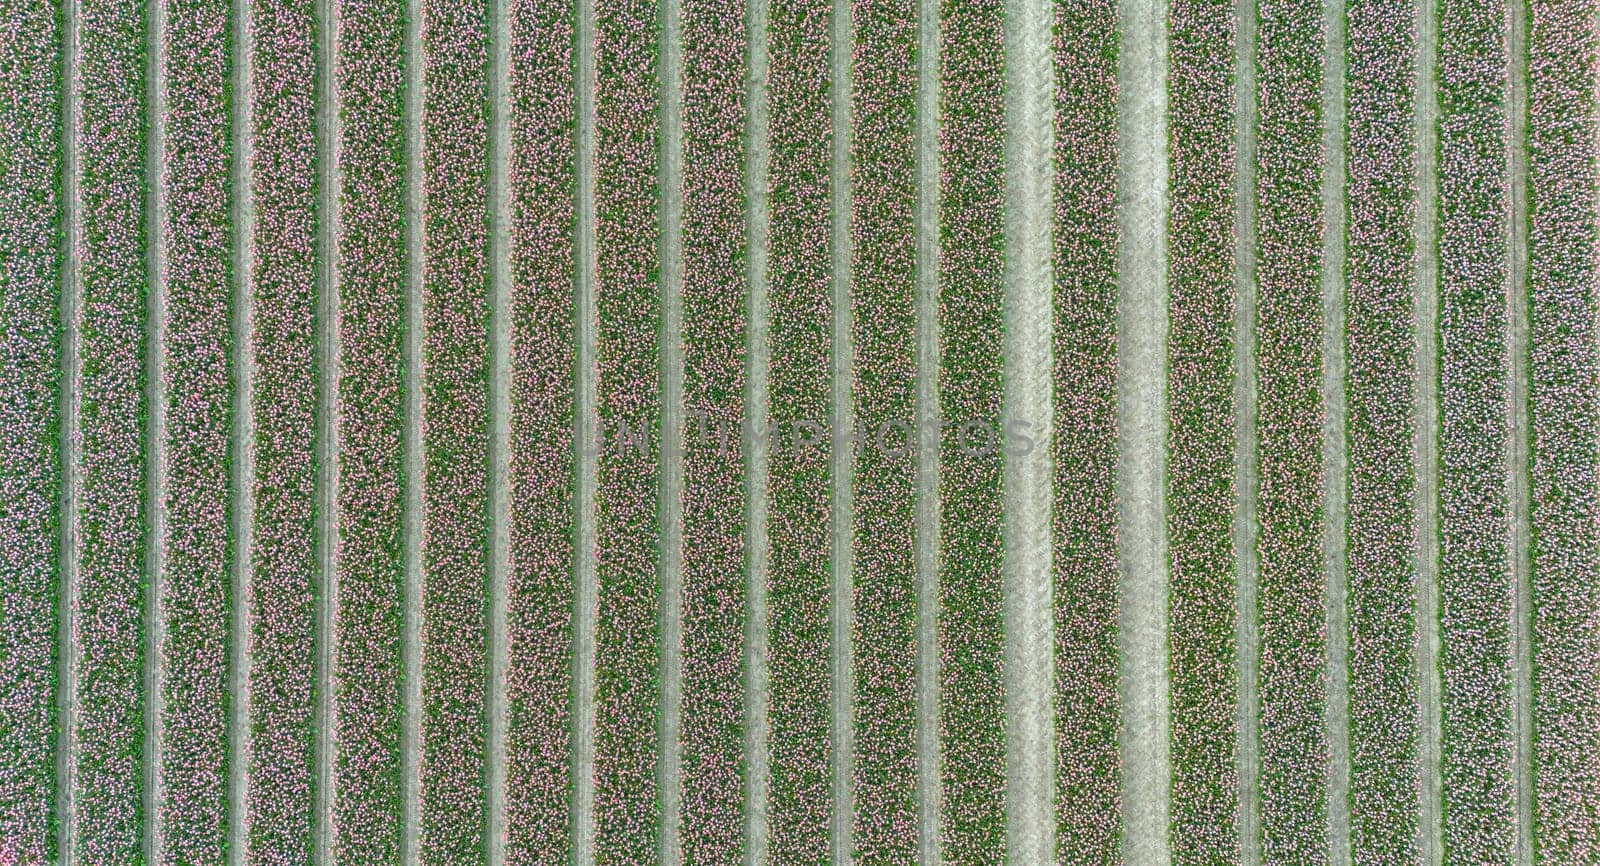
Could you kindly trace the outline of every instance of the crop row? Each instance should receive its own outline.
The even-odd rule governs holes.
[[[1415,109],[1417,40],[1414,4],[1355,0],[1347,6],[1347,65],[1346,308],[1348,495],[1347,545],[1349,646],[1350,838],[1355,863],[1401,862],[1416,859],[1419,793],[1416,590],[1418,541],[1415,516],[1417,403],[1414,227],[1417,215]]]
[[[736,430],[745,420],[747,322],[746,225],[746,4],[737,0],[684,0],[681,11],[683,104],[682,191],[684,404],[688,412],[703,412]],[[684,464],[682,602],[682,721],[680,749],[683,816],[680,841],[684,862],[735,862],[743,855],[747,783],[745,682],[746,576],[747,572],[745,455],[736,448],[689,448]]]
[[[1512,692],[1512,630],[1514,603],[1510,548],[1510,506],[1507,487],[1511,357],[1507,295],[1509,187],[1507,137],[1509,83],[1508,14],[1501,0],[1449,0],[1441,5],[1438,79],[1439,125],[1439,465],[1441,742],[1444,854],[1447,862],[1511,862],[1516,838],[1516,790]]]
[[[914,3],[858,0],[852,4],[850,185],[852,392],[855,430],[862,436],[875,435],[888,421],[913,418],[916,407],[916,201],[915,104],[917,84],[917,15]],[[867,862],[914,862],[918,848],[918,762],[917,753],[918,614],[914,503],[917,470],[909,430],[906,441],[854,449],[852,556],[853,729],[853,798],[852,845],[857,857]]]
[[[981,453],[963,438],[963,425],[953,424],[940,442],[939,644],[939,731],[941,794],[940,848],[945,862],[1002,863],[1006,855],[1002,560],[1002,467],[999,453]],[[1003,324],[1002,237],[1004,114],[1002,0],[941,0],[939,9],[941,114],[940,118],[939,383],[940,414],[944,419],[985,422],[1001,417]]]
[[[1236,702],[1238,689],[1236,573],[1232,531],[1235,500],[1234,314],[1236,308],[1234,266],[1234,5],[1226,0],[1185,0],[1172,5],[1169,92],[1170,153],[1168,399],[1169,654],[1171,693],[1172,812],[1170,833],[1175,863],[1229,862],[1238,859],[1238,795]]]
[[[769,448],[767,617],[769,676],[767,690],[769,735],[768,856],[773,863],[827,862],[831,858],[835,745],[833,733],[832,479],[830,448],[791,448],[783,442]],[[833,315],[831,184],[831,4],[825,0],[781,0],[770,4],[766,28],[770,125],[768,131],[770,370],[768,424],[828,418],[832,401],[831,350]]]
[[[1116,493],[1117,439],[1117,141],[1117,4],[1108,0],[1075,0],[1057,3],[1053,55],[1057,88],[1055,101],[1056,211],[1054,246],[1054,528],[1057,861],[1110,866],[1120,862],[1120,707],[1118,679],[1119,584]]]
[[[145,692],[144,687],[146,511],[145,386],[147,281],[145,183],[145,16],[142,4],[128,0],[83,3],[79,8],[75,144],[77,163],[74,246],[77,286],[72,287],[77,341],[75,429],[79,432],[73,472],[77,488],[75,579],[70,636],[77,709],[72,716],[72,855],[81,862],[131,862],[139,857],[143,834]]]
[[[248,742],[245,802],[236,806],[248,810],[246,849],[250,862],[306,862],[313,853],[314,715],[318,667],[318,443],[318,278],[319,242],[317,117],[317,8],[311,0],[274,0],[250,5],[251,140],[248,163],[252,213],[248,268],[252,364],[249,393],[253,449],[250,464],[252,491],[246,622]]]
[[[575,293],[562,289],[574,285],[576,104],[573,69],[576,3],[515,4],[511,22],[511,330],[512,334],[510,400],[511,565],[507,594],[506,750],[504,775],[506,863],[522,865],[565,861],[570,848],[572,768],[570,759],[575,530],[573,499],[575,460],[572,438],[575,416]]]
[[[656,774],[660,718],[657,541],[658,461],[652,448],[659,415],[659,365],[656,341],[660,311],[657,165],[660,93],[657,59],[659,5],[651,0],[608,0],[596,4],[595,165],[598,337],[598,415],[618,441],[625,423],[646,439],[643,453],[609,444],[598,460],[596,506],[599,593],[595,631],[595,853],[598,862],[650,862],[656,857],[658,804]]]
[[[234,396],[232,172],[233,168],[231,70],[234,21],[226,4],[178,0],[167,4],[162,32],[161,173],[158,180],[162,310],[160,440],[156,445],[162,475],[160,509],[155,521],[162,550],[155,579],[160,625],[157,809],[157,848],[160,862],[218,861],[224,857],[230,804],[228,726],[231,696],[228,684],[235,549],[230,500]]]
[[[0,202],[6,207],[0,221],[0,297],[0,435],[5,443],[0,457],[0,592],[7,601],[0,623],[8,635],[0,659],[0,858],[17,862],[45,862],[54,859],[56,635],[57,550],[59,526],[60,380],[58,369],[61,323],[59,313],[60,116],[59,23],[53,6],[14,4],[4,8],[5,34],[0,40],[0,84],[7,96],[0,104]]]
[[[487,232],[487,8],[483,0],[424,0],[421,26],[424,97],[422,112],[423,214],[422,446],[423,450],[421,659],[423,687],[419,781],[420,858],[426,864],[457,862],[481,856],[484,840],[487,560],[488,357]]]
[[[407,256],[404,225],[405,182],[403,84],[404,3],[400,0],[344,0],[339,12],[337,86],[341,98],[338,224],[338,395],[336,408],[338,516],[332,733],[334,741],[331,844],[334,858],[344,864],[400,863],[402,767],[402,638],[405,585],[402,519],[406,486],[416,481],[405,472],[405,379],[403,349],[407,304]]]
[[[1595,134],[1596,65],[1600,46],[1592,4],[1533,0],[1526,7],[1528,249],[1530,468],[1532,567],[1534,849],[1540,862],[1593,863],[1600,845],[1600,764],[1579,756],[1600,755],[1600,590],[1592,576],[1600,570],[1600,426],[1600,372],[1597,368],[1597,309],[1593,289],[1597,273],[1595,184],[1599,180]]]
[[[1258,518],[1260,661],[1260,776],[1262,855],[1266,862],[1321,863],[1325,855],[1327,745],[1324,733],[1326,617],[1321,547],[1325,485],[1321,458],[1324,409],[1320,390],[1322,325],[1320,286],[1323,234],[1321,187],[1325,160],[1321,148],[1325,25],[1320,4],[1311,0],[1262,0],[1258,7],[1257,84],[1257,345],[1259,469]]]

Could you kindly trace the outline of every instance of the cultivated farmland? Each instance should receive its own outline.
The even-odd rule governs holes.
[[[903,426],[916,416],[915,203],[915,8],[907,2],[852,2],[850,211],[851,271],[852,396],[857,444],[847,446],[853,471],[852,595],[854,753],[852,847],[863,862],[904,862],[916,856],[919,762],[917,755],[917,584],[912,490],[918,469],[908,450],[914,433]]]
[[[1052,859],[1059,864],[1593,864],[1600,846],[1600,523],[1600,305],[1591,289],[1600,263],[1600,28],[1596,1],[1026,0],[63,0],[0,10],[0,863],[995,863]]]

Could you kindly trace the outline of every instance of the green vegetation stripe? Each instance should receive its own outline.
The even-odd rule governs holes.
[[[159,444],[165,477],[161,573],[156,577],[162,609],[158,835],[161,863],[217,862],[225,855],[229,810],[227,720],[234,547],[229,494],[234,400],[232,212],[232,33],[237,24],[228,5],[200,0],[171,0],[165,7],[164,45],[163,162],[159,182],[164,303],[164,441]]]
[[[576,3],[516,4],[511,23],[511,385],[511,566],[507,594],[507,697],[505,793],[506,864],[565,863],[570,855],[572,645],[574,601],[574,445],[575,343],[574,290],[576,102],[574,84]]]
[[[427,864],[457,863],[482,857],[485,838],[485,703],[486,699],[488,379],[487,225],[487,11],[483,0],[426,0],[423,13],[423,294],[423,576],[421,629],[423,694],[420,776],[420,859]]]
[[[595,619],[594,856],[597,863],[649,863],[656,858],[660,794],[656,782],[660,718],[659,656],[658,485],[660,466],[657,448],[660,409],[658,211],[657,165],[660,92],[657,51],[659,6],[650,0],[605,0],[596,4],[595,131],[595,213],[597,337],[597,402],[605,443],[597,462],[596,513],[599,601]]]
[[[339,254],[338,539],[334,736],[336,743],[333,852],[336,862],[372,866],[400,863],[402,621],[404,598],[402,529],[403,493],[407,483],[404,461],[403,335],[407,262],[403,223],[405,177],[402,55],[404,6],[399,0],[348,0],[340,8],[338,86],[341,97],[341,185]]]
[[[1440,301],[1439,344],[1440,585],[1443,844],[1447,863],[1512,863],[1517,836],[1512,660],[1512,620],[1515,601],[1510,548],[1510,504],[1507,487],[1511,360],[1508,287],[1509,177],[1508,172],[1509,20],[1504,0],[1445,0],[1440,9],[1439,94],[1439,243]]]
[[[77,442],[78,513],[77,585],[71,641],[76,656],[73,802],[73,858],[84,863],[131,862],[140,859],[144,821],[144,569],[147,534],[144,431],[147,286],[146,253],[146,17],[143,4],[129,0],[87,0],[79,8],[78,127],[72,131],[77,152],[80,225],[74,250],[81,281],[76,326],[79,362]]]
[[[1236,646],[1237,597],[1233,531],[1235,501],[1234,314],[1235,310],[1234,225],[1235,122],[1234,111],[1234,4],[1229,0],[1177,0],[1170,9],[1169,142],[1170,153],[1168,399],[1169,654],[1171,699],[1172,821],[1170,832],[1173,861],[1184,865],[1238,860],[1237,692],[1239,679]]]
[[[739,447],[746,379],[745,181],[746,5],[736,0],[684,0],[681,20],[683,72],[683,289],[684,406],[692,419],[699,412],[711,434],[699,438],[691,429],[684,462],[681,781],[683,812],[680,841],[684,863],[736,862],[742,856],[746,773],[744,762],[745,500],[744,458]]]
[[[1417,39],[1414,4],[1377,0],[1351,0],[1347,8],[1346,359],[1348,482],[1347,558],[1349,651],[1350,841],[1353,863],[1413,863],[1419,858],[1419,691],[1416,663],[1417,528],[1414,514],[1417,418],[1415,228],[1417,218],[1415,119]]]
[[[312,856],[313,759],[318,563],[316,443],[318,384],[316,330],[318,288],[316,86],[317,5],[309,0],[259,0],[251,5],[251,153],[249,179],[254,237],[250,241],[251,342],[252,506],[248,632],[250,738],[245,809],[249,809],[247,858],[250,863],[307,862]]]
[[[1259,292],[1257,338],[1259,461],[1259,557],[1261,825],[1263,861],[1319,864],[1327,861],[1326,795],[1328,747],[1324,731],[1326,621],[1321,549],[1325,479],[1321,460],[1323,408],[1320,386],[1322,331],[1320,280],[1323,223],[1320,196],[1323,163],[1321,95],[1325,29],[1321,4],[1312,0],[1262,0],[1259,5],[1257,215]]]
[[[940,358],[939,384],[942,420],[950,424],[941,437],[941,537],[939,553],[940,739],[942,790],[941,853],[946,863],[1003,863],[1006,853],[1002,584],[1002,498],[1000,438],[1003,325],[1002,252],[1003,166],[1003,42],[1001,4],[998,0],[942,0],[940,9],[942,110],[939,147],[941,159]]]
[[[56,859],[57,634],[60,510],[60,270],[61,266],[60,23],[56,5],[12,1],[0,8],[0,93],[0,134],[6,143],[0,150],[0,302],[0,439],[6,443],[0,456],[0,595],[6,602],[0,620],[5,636],[0,655],[0,859],[43,863]]]
[[[830,413],[833,304],[830,206],[832,7],[831,0],[773,0],[767,19],[769,116],[777,120],[769,125],[769,407],[766,428],[776,431],[769,450],[768,527],[769,736],[768,857],[773,864],[826,863],[832,849],[834,803],[832,763],[837,753],[833,740],[832,615],[832,476],[827,438],[817,429],[803,431],[807,444],[796,441],[796,422],[826,423]]]
[[[1054,243],[1054,498],[1056,776],[1057,862],[1115,866],[1121,863],[1118,640],[1119,598],[1116,491],[1117,225],[1117,6],[1108,0],[1058,0],[1055,6],[1056,215]]]
[[[1530,316],[1531,521],[1532,525],[1534,853],[1536,863],[1587,866],[1600,862],[1600,767],[1592,758],[1600,749],[1600,585],[1600,511],[1597,507],[1597,461],[1600,457],[1600,373],[1597,369],[1595,281],[1597,270],[1595,98],[1598,48],[1594,2],[1531,0],[1527,4],[1528,285]]]
[[[914,147],[918,33],[916,6],[904,0],[857,0],[849,6],[853,26],[850,160],[851,316],[853,359],[852,400],[857,441],[853,447],[853,524],[851,536],[853,587],[853,791],[852,846],[862,863],[914,862],[917,850],[917,611],[914,516],[916,376],[915,244],[916,152]]]

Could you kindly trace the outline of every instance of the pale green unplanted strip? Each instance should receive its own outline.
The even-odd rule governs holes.
[[[1345,217],[1344,194],[1347,170],[1345,138],[1345,0],[1329,0],[1324,7],[1324,23],[1328,36],[1324,59],[1323,110],[1325,121],[1322,145],[1326,165],[1322,186],[1322,212],[1326,225],[1322,247],[1321,306],[1323,316],[1321,393],[1326,412],[1322,430],[1323,475],[1326,495],[1321,541],[1327,605],[1327,711],[1324,729],[1328,744],[1328,792],[1329,866],[1348,866],[1352,861],[1350,840],[1349,641],[1348,618],[1348,408],[1346,396],[1347,357],[1346,352]],[[1255,803],[1251,866],[1263,863],[1260,800],[1259,729],[1260,697],[1258,680],[1254,711],[1256,758],[1252,796]],[[1261,623],[1251,608],[1256,644],[1252,656],[1259,671]]]
[[[683,108],[680,0],[661,0],[660,48],[658,58],[661,80],[659,246],[661,313],[662,464],[659,485],[661,643],[661,687],[658,748],[658,783],[660,814],[657,849],[661,866],[679,866],[682,857],[679,836],[682,818],[681,762],[677,746],[682,728],[683,540],[683,510],[685,437],[682,231],[683,227]]]
[[[403,361],[403,490],[401,514],[403,547],[402,650],[401,808],[400,853],[404,863],[418,863],[420,848],[420,785],[418,780],[421,747],[422,689],[422,629],[421,614],[423,586],[423,448],[421,425],[423,406],[424,275],[423,258],[423,139],[422,0],[401,0],[404,4],[401,62],[404,76],[403,130],[401,146],[404,150],[404,229],[405,265]]]
[[[768,814],[772,772],[770,765],[768,584],[770,567],[768,531],[770,443],[763,437],[755,436],[740,450],[744,463],[745,540],[744,711],[744,757],[746,780],[744,792],[744,862],[749,866],[767,864],[769,841]],[[746,328],[746,368],[743,398],[745,422],[759,432],[762,418],[770,420],[768,399],[770,352],[769,319],[769,181],[768,78],[770,62],[767,36],[770,7],[768,0],[749,0],[746,9],[746,145],[744,149]],[[790,516],[779,511],[778,520]]]
[[[574,866],[593,866],[595,860],[595,610],[598,595],[596,521],[597,456],[594,452],[596,405],[596,271],[595,176],[596,140],[595,87],[596,5],[599,0],[571,0],[576,5],[574,75],[576,122],[575,134],[574,327],[574,438],[577,453],[574,498],[574,580],[572,750],[572,853]]]
[[[1051,425],[1053,420],[1051,345],[1052,221],[1054,213],[1052,190],[1052,83],[1051,30],[1054,8],[1048,0],[1008,0],[1005,4],[1006,105],[1005,186],[1005,423],[1025,423],[1032,449],[1005,457],[1005,572],[1004,576],[1007,852],[1012,862],[1044,864],[1055,859],[1053,664]]]
[[[853,237],[848,215],[853,194],[851,167],[854,28],[851,0],[831,0],[829,30],[829,159],[828,191],[831,214],[829,239],[832,321],[828,337],[831,356],[829,367],[829,420],[834,431],[853,430],[855,408],[851,399],[855,368],[842,360],[854,357],[852,298]],[[830,662],[832,768],[831,785],[832,802],[830,853],[836,866],[852,866],[854,859],[855,750],[854,713],[854,614],[852,522],[854,513],[853,464],[842,448],[830,454],[829,528],[831,645]]]
[[[256,229],[253,172],[257,94],[253,90],[257,59],[251,49],[256,25],[249,0],[231,0],[230,11],[234,22],[235,58],[230,85],[240,96],[233,105],[229,134],[236,161],[230,181],[232,199],[228,216],[237,234],[232,251],[234,317],[232,330],[235,388],[230,446],[234,454],[228,494],[233,507],[229,525],[239,552],[230,571],[232,597],[228,681],[231,698],[228,721],[228,799],[233,804],[248,804],[252,780],[252,671],[256,559],[255,552],[255,477],[258,450],[250,429],[258,363],[254,350]],[[251,810],[247,806],[228,811],[227,850],[229,866],[244,866],[249,852]]]
[[[338,744],[336,703],[337,699],[340,523],[341,480],[338,445],[341,429],[339,394],[342,348],[340,340],[340,275],[336,259],[342,224],[340,205],[343,196],[341,91],[337,71],[342,6],[335,0],[316,0],[311,5],[314,40],[315,126],[315,282],[312,306],[317,335],[314,349],[316,398],[314,403],[315,563],[311,584],[316,621],[312,632],[316,655],[311,724],[314,739],[310,777],[314,796],[310,817],[310,851],[314,865],[329,866],[335,862]]]
[[[853,556],[854,466],[843,448],[830,453],[829,527],[831,643],[830,663],[832,766],[830,790],[832,797],[830,853],[837,866],[851,866],[855,855],[854,815],[856,798],[856,737],[853,723],[856,701],[853,684],[855,674]],[[830,25],[829,190],[831,210],[829,275],[833,316],[828,337],[831,354],[829,385],[829,418],[834,431],[853,430],[856,409],[851,397],[855,376],[855,366],[843,361],[854,356],[852,297],[853,234],[849,215],[853,192],[851,155],[854,81],[853,50],[856,39],[851,0],[832,0]]]
[[[1167,179],[1166,12],[1165,0],[1123,0],[1119,11],[1123,29],[1118,71],[1120,179],[1118,450],[1117,482],[1122,566],[1121,610],[1123,738],[1123,848],[1125,863],[1167,866],[1172,858],[1168,839],[1169,753],[1169,699],[1167,689],[1167,559],[1165,523],[1166,368]]]
[[[1259,473],[1257,429],[1256,256],[1258,245],[1255,208],[1257,91],[1255,57],[1257,35],[1256,0],[1236,0],[1234,58],[1234,237],[1235,299],[1234,318],[1235,494],[1237,498],[1232,529],[1237,588],[1236,664],[1238,669],[1236,766],[1238,783],[1237,828],[1240,866],[1261,866],[1259,774],[1259,683],[1260,627],[1253,611],[1258,610],[1259,560],[1257,556]],[[1325,353],[1324,394],[1339,390],[1340,378],[1331,372],[1334,356]],[[1342,544],[1342,529],[1330,528],[1324,538]],[[1342,435],[1342,427],[1329,426],[1324,438]],[[1335,350],[1343,343],[1333,339]]]
[[[145,162],[145,258],[148,300],[145,312],[144,394],[146,421],[143,431],[146,466],[144,492],[148,516],[147,544],[144,554],[144,631],[142,684],[146,701],[144,735],[141,848],[147,863],[162,863],[163,840],[156,814],[161,795],[162,697],[160,686],[160,658],[163,626],[161,574],[164,566],[166,538],[166,456],[161,446],[166,434],[166,391],[162,372],[166,363],[165,332],[167,265],[162,247],[164,199],[156,182],[165,160],[166,134],[164,115],[167,93],[165,46],[160,36],[165,26],[167,0],[149,0],[146,6],[146,98],[144,119],[149,136]]]
[[[934,421],[940,414],[938,367],[939,337],[937,268],[940,255],[940,206],[938,190],[940,155],[938,150],[940,51],[937,23],[939,0],[917,0],[917,13],[916,178],[915,228],[916,236],[915,292],[917,389],[915,398],[919,438],[915,513],[918,671],[917,677],[918,859],[919,866],[939,866],[941,859],[938,843],[942,802],[939,781],[941,774],[937,734],[940,663],[937,632],[939,540],[941,536],[938,490],[940,471],[939,438]]]
[[[510,98],[512,4],[504,0],[490,0],[487,5],[488,60],[487,177],[486,191],[489,228],[487,246],[489,328],[487,487],[487,669],[485,721],[485,864],[501,866],[506,862],[507,819],[508,629],[509,584],[513,574],[511,524],[515,481],[511,476],[513,296],[511,235],[514,207],[511,183],[511,127],[514,104]],[[549,289],[559,294],[559,283]]]
[[[1438,6],[1433,2],[1416,2],[1414,118],[1416,203],[1415,246],[1416,277],[1416,342],[1417,434],[1414,481],[1417,537],[1415,629],[1416,633],[1417,698],[1421,714],[1416,750],[1417,772],[1422,786],[1418,819],[1422,866],[1440,866],[1443,862],[1444,807],[1441,789],[1441,654],[1440,533],[1440,417],[1439,350],[1440,294],[1438,257],[1438,149],[1439,104],[1437,84]]]
[[[1513,586],[1513,618],[1511,632],[1516,835],[1514,854],[1515,866],[1534,866],[1533,703],[1532,591],[1531,428],[1529,407],[1530,307],[1527,286],[1528,262],[1528,155],[1526,147],[1528,89],[1527,0],[1507,0],[1508,128],[1506,155],[1509,200],[1507,265],[1509,381],[1507,494],[1510,501],[1510,562]]]
[[[62,200],[58,219],[62,254],[58,277],[57,312],[60,334],[57,374],[60,385],[57,394],[59,467],[59,535],[56,547],[55,632],[56,678],[53,782],[58,793],[52,807],[55,828],[54,849],[62,866],[75,863],[74,827],[77,795],[75,741],[80,723],[75,705],[78,698],[77,670],[83,664],[75,606],[78,596],[81,519],[78,513],[82,487],[78,441],[81,437],[82,344],[80,239],[83,208],[78,190],[82,182],[81,157],[78,151],[81,45],[79,0],[63,0],[59,7],[61,85],[58,97],[59,190]]]

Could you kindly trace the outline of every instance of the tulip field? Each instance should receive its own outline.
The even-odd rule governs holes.
[[[285,866],[852,866],[1600,866],[1600,0],[0,0],[0,863]]]

